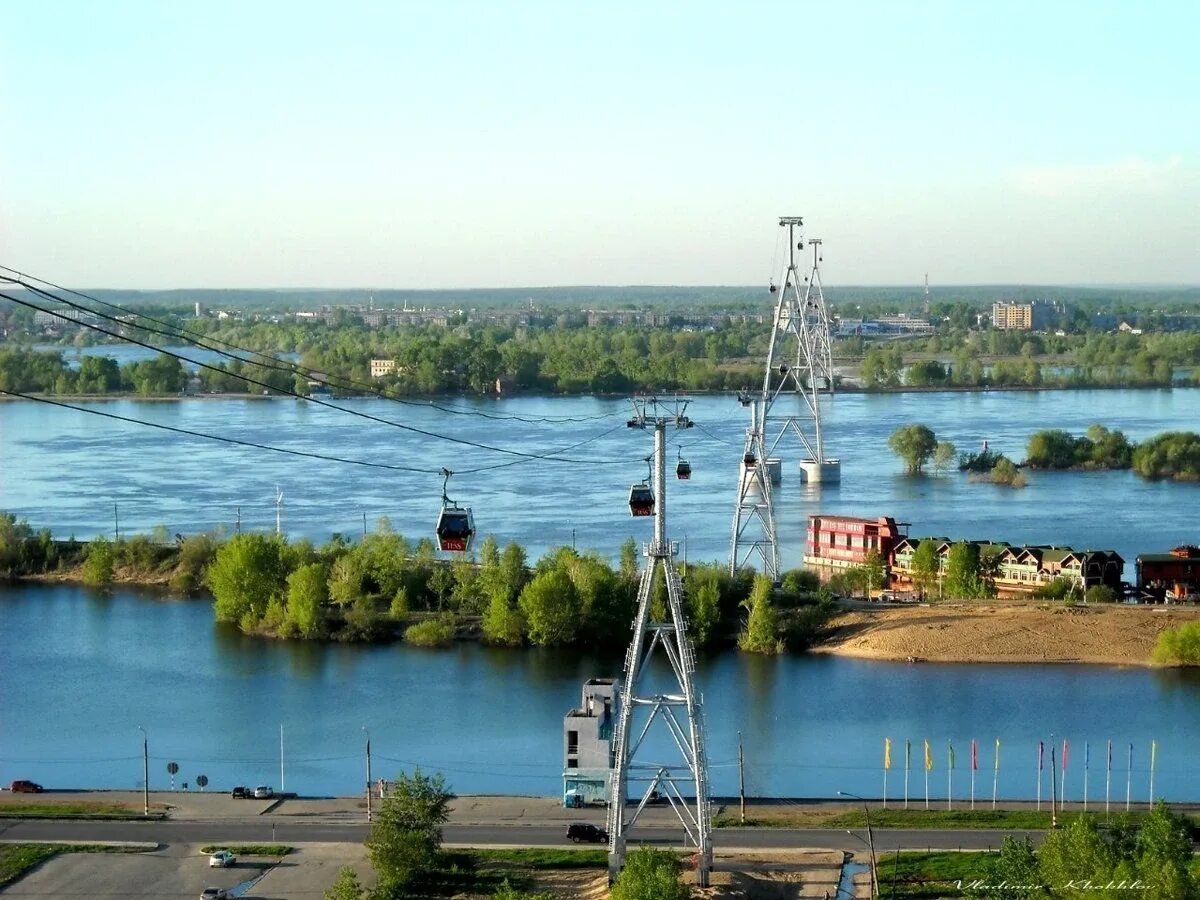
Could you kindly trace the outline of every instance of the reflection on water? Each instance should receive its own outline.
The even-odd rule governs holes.
[[[369,727],[380,775],[417,765],[444,771],[456,791],[553,794],[561,787],[562,715],[577,704],[583,679],[619,675],[620,654],[600,657],[571,650],[510,650],[463,643],[443,652],[392,644],[366,647],[334,643],[286,643],[254,638],[215,622],[207,602],[170,602],[120,588],[102,600],[73,585],[0,587],[0,780],[27,777],[48,785],[136,786],[141,778],[140,723],[149,732],[153,786],[166,787],[165,763],[178,761],[185,781],[206,773],[217,790],[239,783],[278,783],[280,726],[284,726],[286,788],[312,793],[347,793],[361,789],[362,726]],[[944,797],[946,741],[958,747],[960,790],[967,789],[970,739],[980,741],[982,762],[998,736],[1004,743],[999,795],[1024,798],[1035,794],[1037,741],[1067,735],[1079,760],[1088,741],[1095,769],[1107,739],[1118,749],[1114,781],[1122,780],[1128,743],[1134,743],[1133,797],[1146,800],[1150,740],[1159,742],[1155,791],[1171,799],[1200,799],[1200,672],[1072,665],[909,665],[826,656],[757,657],[732,652],[700,656],[696,682],[705,702],[709,757],[717,795],[737,793],[737,732],[742,732],[749,794],[832,797],[838,789],[875,796],[881,788],[882,740],[893,737],[894,784],[902,782],[903,740],[912,740],[917,782],[923,739],[936,747],[934,795]],[[669,683],[664,660],[656,657],[646,674],[648,690]],[[1068,776],[1068,795],[1082,792],[1082,768],[1075,763]],[[661,735],[647,739],[649,749],[674,759]],[[1092,796],[1103,778],[1092,772]]]

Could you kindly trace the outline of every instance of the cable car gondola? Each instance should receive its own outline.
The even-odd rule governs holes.
[[[442,499],[443,505],[438,518],[436,528],[439,546],[442,551],[463,552],[469,550],[475,531],[471,507],[461,507],[447,497],[446,489],[451,472],[443,468],[444,483]]]
[[[649,485],[643,482],[632,485],[629,494],[629,505],[631,516],[635,517],[654,516],[654,495]]]
[[[655,500],[653,491],[650,485],[652,480],[651,458],[646,459],[649,472],[647,480],[631,485],[628,501],[631,517],[642,517],[653,516],[655,512]]]
[[[757,464],[756,456],[752,453],[748,451],[743,458],[744,466],[747,470],[755,468]]]
[[[691,478],[692,468],[690,462],[681,456],[681,447],[676,451],[679,454],[677,463],[676,474],[678,479],[683,480],[687,480]]]

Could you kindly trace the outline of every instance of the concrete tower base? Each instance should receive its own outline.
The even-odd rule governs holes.
[[[820,461],[810,459],[800,461],[801,480],[806,483],[840,483],[840,460],[828,458]]]

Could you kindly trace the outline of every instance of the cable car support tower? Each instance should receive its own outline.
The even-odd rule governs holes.
[[[682,824],[688,844],[696,848],[696,885],[707,887],[712,866],[711,819],[701,697],[694,686],[695,658],[683,610],[682,582],[674,564],[678,544],[668,540],[666,532],[665,459],[665,432],[668,425],[690,429],[692,422],[685,414],[686,400],[667,405],[654,399],[634,400],[634,417],[627,423],[630,428],[654,429],[653,481],[654,497],[654,539],[642,548],[647,561],[640,575],[633,635],[625,660],[619,711],[614,738],[614,761],[608,815],[610,878],[615,878],[625,864],[627,836],[655,792],[669,803]],[[652,751],[642,743],[657,721],[668,733],[681,760],[673,762],[646,760]],[[667,658],[673,678],[663,691],[646,685],[647,666],[658,650]],[[668,621],[651,622],[652,597],[657,574],[661,567],[666,585]]]

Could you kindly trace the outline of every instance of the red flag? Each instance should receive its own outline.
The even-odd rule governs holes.
[[[977,770],[978,766],[977,747],[976,740],[972,738],[971,745],[971,760],[972,770]]]
[[[1064,772],[1068,769],[1068,764],[1069,742],[1064,738],[1062,746],[1062,767]]]
[[[1044,767],[1044,742],[1039,740],[1038,767],[1039,771],[1042,771]]]

